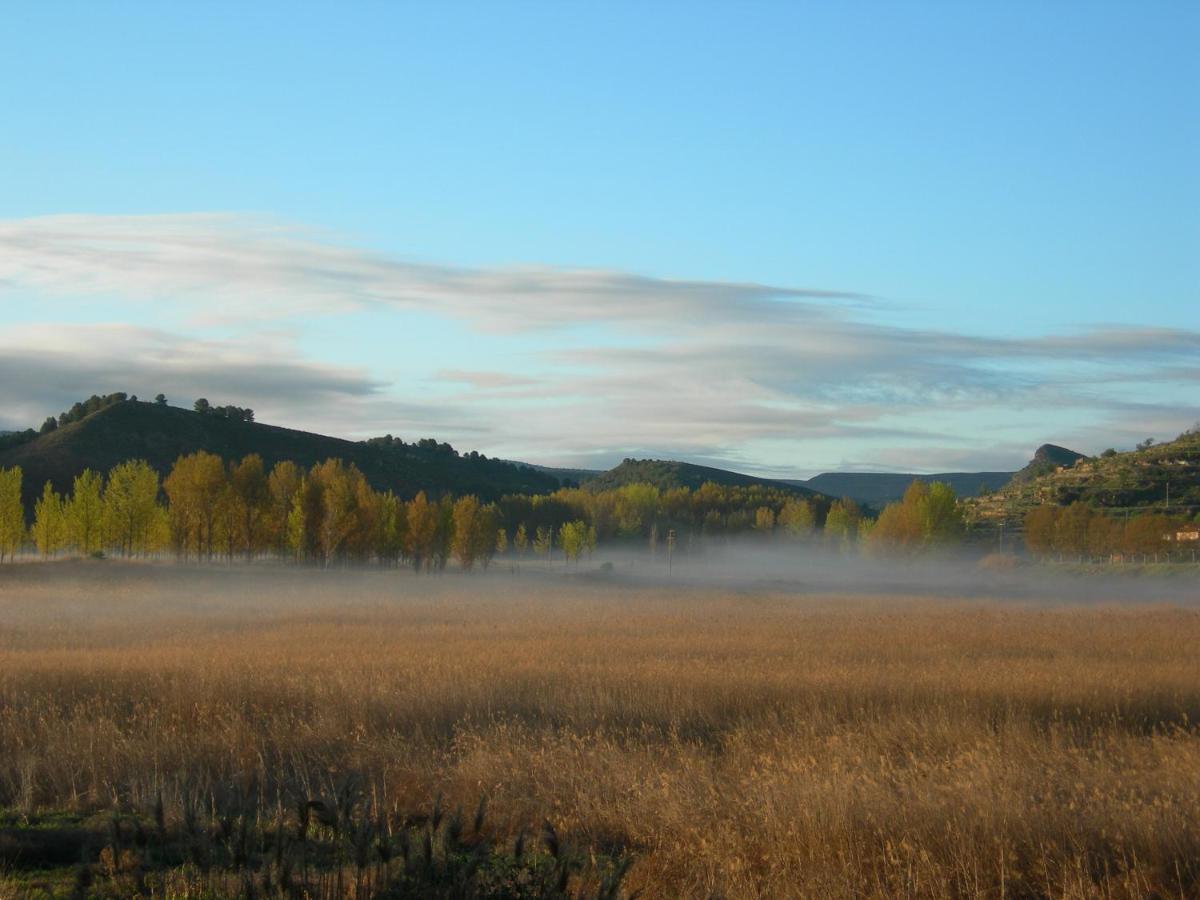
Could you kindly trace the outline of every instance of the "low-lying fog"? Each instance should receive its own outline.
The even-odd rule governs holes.
[[[676,596],[688,590],[806,596],[846,594],[875,597],[1012,600],[1064,604],[1169,602],[1183,604],[1200,603],[1200,568],[1190,565],[1161,566],[1151,570],[1133,565],[1079,568],[1040,565],[1015,557],[944,556],[913,559],[876,559],[794,547],[764,547],[758,542],[707,547],[703,552],[606,550],[576,561],[496,558],[488,568],[464,572],[452,563],[443,572],[416,573],[412,569],[340,564],[325,568],[287,565],[271,560],[179,564],[171,561],[75,560],[19,563],[0,567],[0,598],[8,591],[59,584],[87,594],[89,605],[124,586],[152,581],[203,608],[235,595],[250,607],[280,603],[351,600],[357,592],[377,600],[395,586],[397,596],[425,596],[479,590],[494,595],[533,595],[575,586],[595,591],[650,593],[661,587]]]

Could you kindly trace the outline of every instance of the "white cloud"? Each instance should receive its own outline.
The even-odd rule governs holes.
[[[1003,454],[978,425],[980,410],[1025,411],[1040,428],[1060,410],[1075,410],[1097,426],[1070,431],[1074,440],[1104,443],[1104,429],[1125,435],[1151,425],[1162,431],[1177,410],[1181,429],[1198,415],[1186,402],[1173,403],[1195,379],[1200,333],[1170,328],[1103,329],[1016,339],[904,328],[871,322],[862,313],[867,300],[850,291],[651,278],[622,272],[547,267],[476,269],[418,264],[351,247],[310,231],[267,220],[228,215],[60,216],[0,222],[0,303],[63,297],[109,309],[133,301],[178,310],[183,321],[239,323],[226,339],[198,339],[175,329],[50,324],[7,329],[0,337],[0,378],[20,400],[7,417],[31,422],[92,391],[128,390],[250,405],[280,422],[355,436],[390,431],[410,437],[432,434],[505,455],[526,454],[538,462],[673,454],[764,469],[787,467],[777,448],[789,445],[808,454],[821,442],[860,448],[855,461],[875,459],[893,465],[907,452],[915,469],[948,457],[922,449],[956,442],[955,460],[976,452],[994,466]],[[364,310],[395,311],[398,335],[407,310],[463,322],[477,334],[461,348],[448,339],[432,372],[408,372],[402,385],[377,374],[391,360],[363,359],[358,367],[328,365],[300,354],[290,334],[315,317],[351,314]],[[1151,411],[1136,397],[1151,382],[1163,403]],[[519,339],[523,363],[497,366]],[[1058,435],[1029,433],[1029,449]],[[1010,432],[1003,452],[1021,445]],[[768,444],[774,456],[754,456]]]

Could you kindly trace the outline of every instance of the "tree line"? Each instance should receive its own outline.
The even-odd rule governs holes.
[[[104,475],[87,469],[76,478],[69,493],[61,496],[48,481],[36,503],[30,528],[21,501],[21,469],[0,469],[0,561],[14,556],[29,542],[42,556],[111,554],[133,557],[171,553],[184,560],[208,561],[269,556],[304,563],[372,562],[427,571],[443,570],[453,560],[466,569],[488,565],[498,553],[518,563],[527,557],[578,560],[601,544],[688,549],[692,544],[748,537],[849,553],[913,555],[956,546],[966,537],[962,508],[949,485],[914,481],[903,497],[872,518],[852,500],[800,495],[764,485],[661,488],[641,483],[603,490],[566,487],[545,495],[507,495],[490,504],[473,496],[417,494],[406,500],[392,491],[376,491],[356,466],[331,458],[306,470],[287,460],[267,469],[257,453],[227,463],[218,456],[202,451],[180,456],[164,479],[144,460],[127,460]],[[1186,522],[1154,513],[1118,520],[1079,502],[1067,507],[1036,507],[1025,516],[1025,543],[1033,556],[1100,557],[1163,552]]]
[[[487,565],[498,552],[518,562],[528,556],[577,560],[604,542],[656,548],[669,542],[683,550],[695,541],[721,541],[743,536],[814,545],[838,551],[919,552],[962,536],[962,520],[954,493],[947,485],[914,483],[901,502],[887,506],[876,522],[851,500],[807,497],[763,485],[660,489],[650,484],[632,484],[606,490],[564,488],[546,495],[508,495],[488,504],[473,496],[430,496],[422,492],[407,500],[390,491],[374,490],[358,467],[333,458],[306,470],[287,460],[267,470],[257,453],[229,463],[203,450],[179,457],[165,479],[141,459],[121,463],[105,475],[87,469],[76,478],[69,493],[61,496],[48,481],[34,507],[31,527],[26,531],[19,469],[0,470],[0,559],[14,555],[29,541],[42,556],[112,554],[133,557],[173,552],[179,559],[205,561],[268,556],[324,565],[348,561],[410,566],[421,571],[444,569],[452,559],[466,569]]]
[[[1180,542],[1179,534],[1189,535],[1200,529],[1199,523],[1184,516],[1172,516],[1161,513],[1147,512],[1125,518],[1114,517],[1079,500],[1067,506],[1037,506],[1027,512],[1024,519],[1024,539],[1027,550],[1038,558],[1070,558],[1082,560],[1147,557],[1167,553],[1186,545],[1196,547],[1200,542]]]

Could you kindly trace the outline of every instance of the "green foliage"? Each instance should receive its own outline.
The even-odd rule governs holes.
[[[965,529],[963,514],[954,491],[948,484],[936,482],[930,486],[921,481],[913,481],[901,502],[887,505],[869,531],[868,543],[874,550],[885,553],[911,554],[949,545],[961,539]]]
[[[44,486],[42,495],[37,502],[35,508],[35,518],[32,530],[32,537],[39,554],[45,557],[53,556],[66,546],[67,532],[63,499],[53,488],[53,484],[47,481]]]
[[[102,476],[90,470],[85,470],[75,480],[70,499],[65,508],[65,517],[68,542],[79,554],[89,556],[102,550],[104,510],[102,498]]]
[[[25,533],[24,509],[21,498],[23,474],[19,466],[9,469],[0,469],[0,562],[13,557],[20,549],[24,541]]]
[[[144,460],[133,460],[118,465],[110,471],[103,494],[103,523],[106,545],[117,548],[125,557],[158,550],[165,542],[159,514],[159,476]]]
[[[427,440],[409,444],[394,438],[356,442],[252,422],[234,421],[210,411],[205,414],[153,402],[120,401],[121,394],[82,403],[59,422],[71,425],[40,435],[34,430],[0,437],[0,467],[21,466],[25,474],[23,502],[30,514],[46,480],[50,480],[61,494],[69,493],[74,478],[86,467],[102,473],[129,459],[143,459],[165,479],[178,457],[202,451],[219,456],[226,465],[257,454],[268,471],[282,461],[291,461],[304,471],[333,457],[355,465],[375,491],[391,491],[406,501],[422,490],[432,497],[474,494],[484,503],[497,501],[503,494],[541,494],[558,489],[557,478],[523,466],[473,453],[460,454],[447,444]],[[279,531],[272,535],[272,549],[281,548],[285,535]],[[215,547],[227,542],[221,534]]]
[[[575,520],[562,526],[559,532],[559,544],[567,560],[577,562],[581,554],[588,546],[588,526],[581,520]]]

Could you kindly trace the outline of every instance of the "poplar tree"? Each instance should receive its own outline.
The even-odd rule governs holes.
[[[158,512],[159,478],[157,472],[143,460],[131,460],[118,465],[110,471],[103,495],[104,532],[108,543],[127,557],[155,549],[155,529]]]
[[[289,540],[289,520],[293,507],[293,500],[301,486],[302,472],[294,462],[286,460],[276,463],[268,478],[268,490],[269,496],[266,528],[269,533],[269,540],[279,552],[294,548]]]
[[[102,546],[104,513],[102,497],[102,480],[99,474],[86,468],[74,481],[70,500],[65,504],[65,518],[68,543],[85,557],[99,552]]]
[[[422,490],[406,505],[408,555],[413,561],[415,569],[419,571],[424,567],[428,568],[433,560],[438,525],[436,508],[428,502],[426,495]]]
[[[237,541],[240,550],[250,559],[265,546],[267,527],[271,509],[272,493],[261,456],[257,454],[250,454],[237,463],[231,465],[229,479],[231,494],[230,499],[236,519]]]
[[[478,499],[473,496],[465,496],[455,502],[453,508],[453,528],[452,551],[464,570],[471,570],[476,560],[479,548],[478,533],[480,526],[481,509]]]
[[[216,527],[222,496],[227,482],[224,465],[220,457],[201,450],[179,458],[162,485],[170,501],[171,530],[177,548],[185,558],[191,551],[199,558],[206,555],[211,560],[217,536]]]
[[[51,557],[64,547],[67,538],[63,499],[54,489],[51,481],[46,481],[42,495],[35,505],[35,519],[32,529],[32,536],[39,554],[45,557]]]
[[[19,466],[7,469],[0,469],[0,563],[6,559],[13,559],[23,544],[25,535],[24,507],[21,498],[22,470]]]

